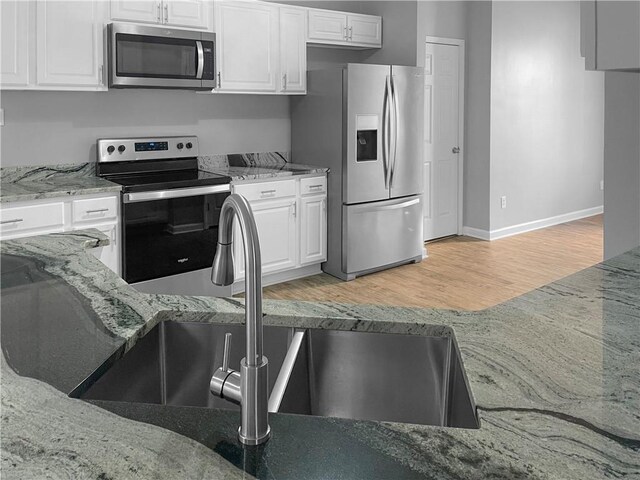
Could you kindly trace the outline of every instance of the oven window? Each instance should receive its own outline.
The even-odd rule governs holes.
[[[116,75],[121,76],[156,78],[195,78],[197,71],[197,50],[195,41],[191,40],[126,34],[116,34]]]
[[[217,243],[218,227],[221,206],[228,193],[202,196],[124,204],[124,277],[129,284],[210,267],[213,261]]]

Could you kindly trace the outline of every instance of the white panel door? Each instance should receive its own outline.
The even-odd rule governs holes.
[[[319,195],[321,196],[305,197],[301,198],[301,227],[300,264],[302,265],[326,261],[327,249],[326,195]]]
[[[308,9],[308,20],[309,24],[308,37],[308,41],[331,41],[343,43],[348,41],[347,30],[347,14],[339,12],[315,9]]]
[[[218,75],[219,84],[217,90],[237,92],[276,92],[277,83],[279,39],[278,24],[278,9],[276,5],[230,0],[217,0],[214,15],[216,28]]]
[[[287,93],[302,93],[306,92],[306,73],[307,59],[306,32],[307,14],[306,9],[294,7],[280,7],[280,14],[280,91]]]
[[[37,1],[37,81],[38,85],[91,86],[102,86],[103,54],[102,46],[104,18],[102,16],[101,2],[90,0],[80,2],[76,1],[41,0]]]
[[[110,5],[110,19],[117,21],[127,21],[145,23],[162,23],[162,2],[159,0],[111,0]]]
[[[1,0],[0,5],[0,18],[1,22],[0,29],[0,86],[27,86],[29,81],[29,1]]]
[[[209,18],[212,14],[210,8],[210,4],[211,0],[164,0],[163,6],[164,10],[164,22],[169,25],[176,26],[197,28],[204,29],[209,29],[212,22]]]
[[[430,240],[458,233],[458,188],[458,176],[459,112],[458,108],[459,46],[427,43],[425,61],[425,96],[424,107],[425,177],[424,240]]]
[[[279,200],[261,201],[250,204],[256,223],[261,250],[262,266],[262,275],[295,268],[297,261],[297,210],[295,197]],[[245,277],[245,271],[242,236],[237,225],[234,229],[234,262],[235,282]]]
[[[377,46],[381,46],[382,40],[382,17],[366,15],[356,15],[350,14],[348,17],[348,37],[350,42],[367,45]]]

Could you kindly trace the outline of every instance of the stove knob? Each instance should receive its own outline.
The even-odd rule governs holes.
[[[179,143],[178,142],[177,147],[179,150],[183,149],[184,146],[183,143]]]
[[[115,151],[115,147],[113,145],[109,145],[107,148],[107,152],[110,154],[111,154]]]
[[[123,145],[119,145],[118,147],[118,151],[121,153],[125,151],[126,147]]]
[[[186,148],[189,149],[191,149],[193,145],[191,144],[193,143],[189,142],[186,144]]]

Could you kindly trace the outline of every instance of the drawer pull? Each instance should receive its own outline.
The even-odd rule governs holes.
[[[109,209],[107,208],[104,208],[100,209],[88,210],[87,209],[86,214],[103,213],[109,211]]]
[[[323,187],[323,185],[322,184],[319,184],[315,185],[311,185],[307,188],[312,189],[319,189]]]
[[[6,220],[0,221],[0,224],[10,224],[19,223],[25,221],[21,218],[16,218],[18,219]]]
[[[275,194],[276,192],[276,190],[274,189],[270,190],[261,191],[261,195],[264,196],[271,196]]]

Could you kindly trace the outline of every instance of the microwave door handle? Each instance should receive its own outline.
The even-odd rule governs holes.
[[[204,53],[203,46],[201,41],[196,41],[198,59],[197,68],[196,78],[198,79],[202,79],[204,67]]]

